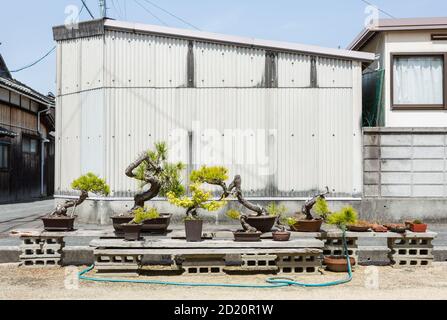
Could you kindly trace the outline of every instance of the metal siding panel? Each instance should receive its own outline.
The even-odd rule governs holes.
[[[310,87],[311,67],[311,57],[307,55],[296,54],[286,53],[278,53],[278,87]]]
[[[63,95],[72,93],[80,90],[80,69],[81,63],[80,58],[81,38],[76,40],[64,41],[61,45],[62,56],[61,71],[62,75],[61,88],[61,92]]]
[[[82,39],[80,43],[81,49],[81,67],[81,72],[80,70],[81,78],[80,84],[81,86],[81,90],[90,90],[103,87],[103,69],[104,65],[103,60],[103,37],[95,37],[93,38],[88,38]]]
[[[347,87],[351,88],[353,84],[352,61],[335,59],[322,57],[319,57],[317,63],[317,83],[319,87]]]

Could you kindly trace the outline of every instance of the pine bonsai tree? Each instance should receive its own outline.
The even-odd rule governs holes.
[[[145,202],[150,200],[158,195],[165,196],[170,192],[177,196],[184,194],[184,189],[181,183],[181,171],[186,167],[182,162],[174,163],[169,163],[167,160],[168,152],[166,142],[157,142],[154,150],[149,150],[143,153],[133,162],[128,166],[125,172],[128,177],[138,180],[141,191],[134,196],[134,205],[130,213],[139,208],[144,208]],[[143,189],[146,185],[151,185],[147,191]]]
[[[110,187],[106,184],[105,180],[101,179],[93,173],[88,173],[84,175],[73,181],[71,185],[72,189],[80,191],[81,193],[78,199],[74,200],[67,200],[62,204],[58,205],[55,209],[49,216],[52,217],[68,217],[67,212],[69,208],[73,208],[71,215],[72,217],[76,208],[76,207],[83,203],[89,196],[89,192],[96,194],[101,195],[107,196],[110,192]]]

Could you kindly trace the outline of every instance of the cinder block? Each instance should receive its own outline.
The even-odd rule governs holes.
[[[413,158],[420,158],[425,159],[429,158],[434,159],[443,159],[445,155],[445,147],[441,146],[443,147],[414,147],[413,150]]]
[[[363,189],[364,195],[366,197],[378,197],[379,195],[379,186],[377,185],[365,185]]]
[[[42,257],[42,258],[22,259],[21,260],[21,265],[27,267],[38,267],[36,268],[43,267],[57,267],[61,266],[61,260],[57,258],[48,258]]]
[[[412,169],[412,165],[411,160],[381,160],[381,171],[411,171]]]
[[[379,135],[375,135],[365,134],[363,136],[363,145],[366,146],[378,146],[379,144],[380,138],[379,140]]]
[[[416,146],[444,146],[445,142],[445,136],[443,135],[426,134],[423,134],[419,135],[414,135],[413,138],[413,145]]]
[[[413,170],[416,171],[423,171],[427,172],[440,171],[444,171],[445,160],[413,160]]]
[[[364,149],[363,153],[364,159],[378,159],[380,154],[379,149],[379,147],[375,147],[367,146],[369,147],[364,147]]]
[[[381,192],[381,196],[386,197],[407,197],[411,196],[411,186],[407,185],[382,185]]]
[[[381,145],[384,146],[411,146],[412,144],[412,136],[410,135],[390,134],[383,134],[381,137]]]
[[[365,172],[364,174],[363,183],[367,185],[377,185],[380,183],[379,174],[378,172]]]
[[[385,173],[381,173],[381,183],[384,184],[411,184],[412,180],[412,175],[411,173],[391,172],[383,172]]]
[[[380,166],[379,165],[379,160],[364,160],[364,171],[370,172],[373,171],[379,171]]]
[[[410,147],[382,147],[381,150],[381,158],[384,159],[404,159],[411,158],[412,156],[412,148]]]

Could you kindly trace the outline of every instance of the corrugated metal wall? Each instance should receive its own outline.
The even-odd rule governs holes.
[[[317,87],[311,87],[312,57],[306,54],[277,53],[278,88],[264,88],[266,57],[266,50],[194,41],[194,88],[188,88],[188,41],[151,35],[108,31],[105,37],[60,42],[58,50],[58,86],[60,95],[57,100],[58,114],[58,145],[56,191],[62,194],[68,193],[70,181],[88,170],[104,176],[110,184],[114,196],[130,196],[136,188],[136,183],[124,175],[125,168],[139,153],[161,140],[167,140],[179,158],[185,162],[191,157],[195,163],[190,169],[207,162],[199,157],[211,149],[213,157],[207,164],[222,164],[228,167],[231,175],[242,174],[244,190],[251,196],[290,197],[305,196],[328,185],[338,196],[358,196],[362,190],[361,169],[354,164],[361,161],[361,67],[359,62],[316,57]],[[247,142],[241,147],[235,143],[241,135]],[[243,153],[245,159],[238,158]]]

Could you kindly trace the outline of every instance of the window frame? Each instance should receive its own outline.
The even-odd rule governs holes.
[[[21,146],[21,152],[24,153],[32,155],[36,155],[39,154],[39,138],[35,136],[26,134],[24,134],[22,135]],[[29,147],[30,147],[29,151],[24,151],[23,149],[24,139],[28,139],[29,141]],[[31,152],[31,140],[36,140],[36,150],[35,152]]]
[[[403,52],[405,53],[398,52],[394,52],[390,54],[390,102],[391,110],[424,110],[428,111],[433,110],[447,110],[447,83],[446,85],[447,77],[447,52]],[[443,104],[394,104],[394,65],[395,59],[401,57],[442,57],[443,61]]]
[[[0,172],[9,172],[11,168],[11,144],[7,142],[1,141],[0,142],[0,146],[1,148],[6,147],[7,157],[7,162],[6,167],[0,167]]]

